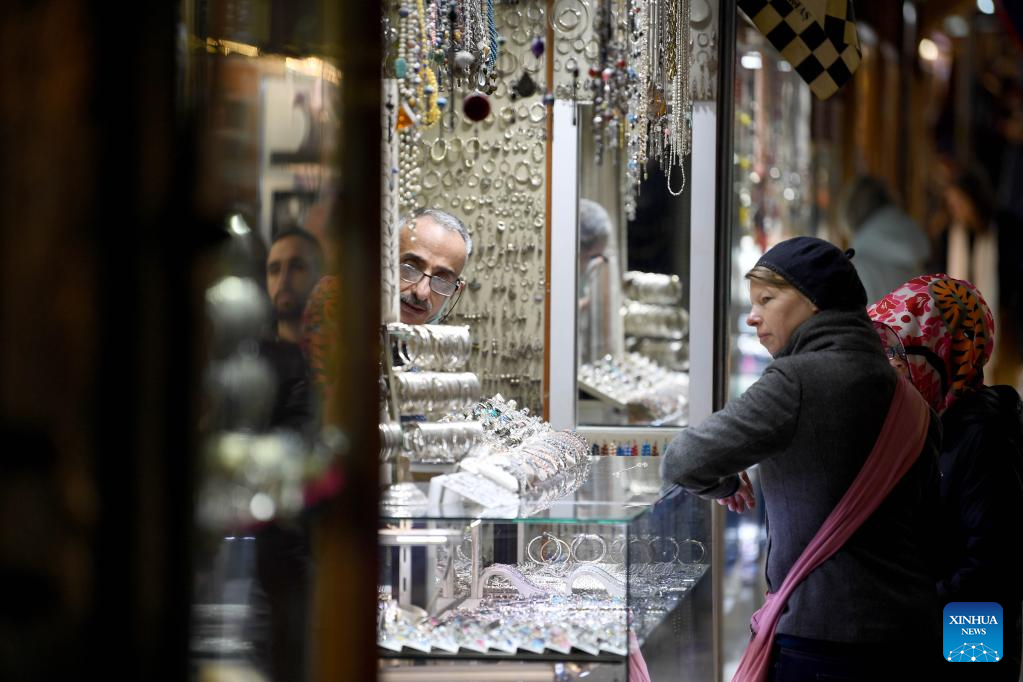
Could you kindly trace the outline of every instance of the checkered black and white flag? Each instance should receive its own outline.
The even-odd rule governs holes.
[[[738,0],[738,6],[798,73],[819,99],[824,100],[833,95],[851,78],[861,62],[860,44],[857,34],[852,0]]]

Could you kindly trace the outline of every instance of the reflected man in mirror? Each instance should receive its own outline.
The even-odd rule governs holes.
[[[577,288],[578,310],[577,324],[578,344],[578,362],[582,364],[591,362],[614,350],[614,344],[610,339],[611,335],[621,330],[611,330],[612,298],[610,288],[616,286],[618,278],[605,276],[603,265],[609,264],[608,249],[613,229],[611,218],[607,210],[597,202],[580,197],[578,209],[578,255]]]
[[[441,321],[453,308],[466,282],[460,277],[472,251],[472,240],[464,223],[456,217],[442,210],[433,208],[420,208],[399,222],[400,298],[400,314],[402,322],[408,324],[427,324]]]
[[[578,211],[579,231],[578,293],[580,312],[585,311],[589,304],[589,290],[592,272],[599,266],[609,261],[605,252],[608,246],[612,228],[611,219],[606,209],[592,200],[580,198]]]
[[[309,428],[313,411],[310,401],[308,364],[299,344],[302,339],[302,317],[312,289],[319,279],[323,266],[323,250],[315,236],[301,228],[290,228],[277,233],[271,245],[266,262],[267,291],[274,314],[274,326],[270,337],[260,341],[260,353],[273,367],[277,381],[277,395],[269,428],[285,427],[304,433]]]
[[[589,275],[594,268],[608,261],[606,252],[612,229],[611,219],[607,211],[599,204],[589,199],[581,198],[579,202],[579,260],[580,306],[584,308],[583,299],[585,295],[585,288],[589,281]]]
[[[256,615],[252,618],[253,660],[267,678],[279,682],[306,680],[308,604],[310,593],[312,566],[307,520],[303,515],[296,519],[274,520],[255,529],[254,581],[251,589],[250,606]],[[267,291],[274,315],[273,326],[267,337],[260,340],[260,354],[271,364],[277,380],[277,393],[269,428],[293,430],[311,439],[316,429],[310,386],[309,365],[301,347],[303,314],[313,288],[319,280],[324,267],[324,255],[319,240],[310,232],[296,226],[278,232],[273,239],[265,262]]]
[[[323,251],[319,242],[314,235],[300,228],[289,228],[278,233],[272,242],[266,264],[267,287],[276,320],[276,339],[293,344],[300,343],[302,316],[307,300],[323,269]]]

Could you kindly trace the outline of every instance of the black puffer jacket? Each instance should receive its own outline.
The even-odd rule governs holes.
[[[1009,386],[986,387],[955,402],[942,416],[944,435],[942,449],[939,456],[942,534],[943,538],[938,586],[941,604],[952,602],[997,602],[1003,609],[1003,659],[998,679],[1019,680],[1023,631],[1023,584],[1018,556],[1021,525],[1023,521],[1023,405],[1017,392]]]
[[[1023,403],[1015,390],[1006,385],[984,388],[957,401],[942,415],[943,443],[940,455],[943,546],[939,592],[944,601],[999,601],[1006,597],[1013,597],[1017,606],[1023,590],[1019,560],[1012,558],[1017,554],[1023,517]]]

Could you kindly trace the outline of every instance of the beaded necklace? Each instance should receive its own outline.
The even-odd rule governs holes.
[[[417,81],[419,100],[425,103],[425,110],[420,117],[423,125],[427,127],[436,122],[441,117],[437,101],[438,83],[435,75],[429,64],[429,56],[427,50],[429,44],[426,27],[426,14],[424,6],[424,0],[417,0],[417,14],[419,29],[419,41],[416,49],[418,53],[417,60],[420,68],[421,78]]]
[[[419,77],[416,73],[414,57],[410,50],[415,49],[415,42],[411,37],[411,12],[407,5],[403,4],[399,7],[397,56],[394,63],[394,72],[398,85],[399,93],[396,116],[396,125],[399,137],[399,149],[397,173],[398,188],[397,192],[400,210],[405,211],[414,208],[420,185],[420,170],[418,164],[414,163],[414,155],[421,137],[417,124],[416,112],[417,96],[415,85]]]

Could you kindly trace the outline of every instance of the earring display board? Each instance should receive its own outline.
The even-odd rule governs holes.
[[[503,39],[488,73],[441,75],[436,86],[438,105],[435,122],[428,126],[421,114],[418,126],[400,131],[397,183],[401,215],[421,207],[440,208],[463,220],[470,232],[475,250],[462,274],[467,283],[463,296],[446,321],[469,326],[475,343],[469,365],[480,378],[483,395],[501,394],[536,413],[542,412],[541,381],[543,362],[546,200],[547,111],[545,73],[546,3],[541,0],[493,5],[493,27]],[[423,9],[430,18],[439,4],[466,12],[470,19],[481,3],[433,3]],[[402,11],[402,4],[391,17],[401,35]],[[387,107],[400,108],[400,101],[384,100]],[[468,52],[456,52],[454,60],[467,59]],[[443,27],[445,22],[435,19],[429,25]],[[489,17],[481,12],[478,18],[488,25]]]

